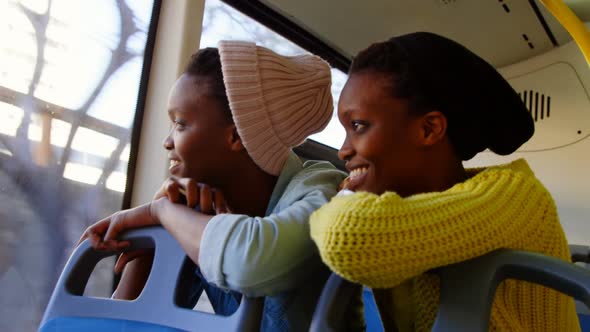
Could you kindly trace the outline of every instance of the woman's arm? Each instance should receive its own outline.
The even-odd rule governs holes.
[[[164,197],[131,209],[120,211],[90,226],[84,233],[78,243],[88,238],[94,248],[99,250],[114,251],[120,250],[129,246],[129,242],[119,240],[120,235],[127,230],[161,224],[179,243],[183,249],[192,260],[198,263],[200,241],[207,222],[213,217],[196,211],[186,206],[173,203]]]
[[[310,260],[316,257],[318,267],[321,263],[309,234],[308,220],[312,212],[327,202],[334,193],[338,182],[334,181],[334,186],[308,192],[302,197],[295,195],[286,208],[279,212],[266,217],[253,217],[237,214],[221,214],[214,216],[205,215],[182,205],[172,203],[165,197],[152,202],[152,215],[178,242],[190,258],[199,265],[203,274],[209,282],[250,295],[267,295],[291,288],[295,282],[302,280],[310,274]],[[153,257],[143,257],[141,262],[133,261],[127,264],[119,286],[113,297],[130,299],[139,296],[150,270],[147,265]],[[116,221],[111,222],[109,230],[113,230],[105,237],[103,249],[107,250],[121,242],[114,241],[120,233],[128,229],[125,218],[118,217]],[[139,227],[140,223],[134,222],[134,228]],[[206,225],[208,234],[203,237]],[[135,221],[141,218],[135,215]],[[211,225],[207,226],[211,218]]]
[[[557,219],[554,203],[545,188],[530,174],[499,169],[485,171],[467,182],[459,184],[444,192],[423,194],[402,198],[394,193],[386,193],[380,196],[368,193],[358,193],[353,195],[337,197],[313,214],[310,221],[312,238],[316,242],[323,260],[334,271],[347,279],[377,288],[391,288],[405,280],[434,268],[466,260],[502,247],[519,248],[549,227],[554,227]]]
[[[153,254],[149,254],[137,258],[127,263],[122,273],[121,278],[115,291],[112,296],[112,298],[130,300],[135,299],[139,296],[145,285],[151,269],[154,257]]]
[[[321,266],[321,261],[317,255],[317,251],[309,235],[309,215],[329,200],[322,192],[313,192],[280,212],[264,217],[251,217],[246,215],[230,214],[215,216],[207,227],[203,240],[200,261],[201,271],[208,281],[220,287],[235,290],[249,296],[271,295],[287,289],[291,289],[297,283],[308,277],[311,271]]]
[[[124,232],[131,229],[160,224],[176,239],[190,258],[198,264],[199,251],[202,234],[207,223],[212,216],[203,214],[183,205],[172,203],[167,197],[162,197],[151,202],[131,209],[120,211],[90,226],[84,233],[79,243],[88,238],[94,248],[101,250],[116,251],[129,247],[128,241],[122,241],[118,238]],[[123,299],[132,299],[137,297],[140,293],[150,272],[153,254],[142,254],[132,262],[127,263],[119,285],[112,297]],[[122,263],[118,261],[116,267],[119,271],[126,262]]]
[[[199,252],[201,245],[201,239],[206,225],[213,216],[204,214],[196,211],[186,206],[172,203],[167,198],[161,198],[152,202],[152,208],[159,221],[162,225],[179,243],[192,261],[199,265]]]
[[[228,211],[222,192],[211,190],[207,185],[199,184],[192,179],[188,178],[169,177],[163,184],[155,195],[153,199],[155,201],[161,198],[168,198],[171,202],[186,205],[192,209],[199,204],[199,210],[207,214],[218,213],[224,213]],[[119,284],[112,297],[119,299],[133,299],[137,298],[143,289],[150,273],[154,255],[153,249],[141,249],[123,253],[119,257],[115,265],[115,273],[122,273]]]
[[[331,167],[317,167],[303,171],[291,180],[283,195],[277,202],[273,213],[265,217],[254,217],[236,214],[223,214],[215,216],[208,224],[203,236],[199,262],[202,273],[208,281],[220,287],[235,290],[249,296],[271,295],[294,287],[323,266],[317,255],[317,251],[309,235],[309,216],[335,194],[338,185],[345,175]]]

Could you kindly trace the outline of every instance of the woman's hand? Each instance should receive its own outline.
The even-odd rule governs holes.
[[[108,217],[99,221],[87,228],[80,239],[77,244],[78,245],[86,239],[89,239],[92,247],[98,250],[117,251],[129,247],[129,241],[119,241],[120,234],[128,230],[143,227],[160,224],[158,220],[154,215],[152,211],[152,202],[131,209],[119,211]]]
[[[194,179],[188,178],[180,178],[172,176],[165,181],[160,189],[156,194],[154,200],[163,197],[167,197],[171,202],[179,204],[184,204],[191,208],[199,207],[202,213],[211,215],[230,212],[222,192],[205,184],[197,183]]]
[[[154,200],[165,198],[174,203],[186,205],[192,209],[199,205],[201,213],[212,215],[230,212],[223,195],[221,191],[217,190],[212,190],[207,184],[200,184],[190,178],[169,177],[163,184],[155,195]],[[117,260],[114,269],[116,273],[120,273],[128,263],[140,257],[149,256],[153,256],[153,249],[139,249],[141,250],[129,251],[121,254]]]

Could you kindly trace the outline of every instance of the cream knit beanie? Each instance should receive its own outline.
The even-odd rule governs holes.
[[[255,163],[264,171],[273,175],[279,175],[292,147],[302,144],[307,137],[324,129],[331,118],[333,109],[330,66],[322,59],[313,55],[283,56],[250,42],[234,41],[220,41],[218,45],[221,61],[224,81],[233,119],[246,150]]]

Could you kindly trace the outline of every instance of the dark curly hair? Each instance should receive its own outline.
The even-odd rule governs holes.
[[[448,119],[447,133],[455,151],[462,160],[467,160],[487,148],[501,155],[512,153],[534,134],[534,123],[528,111],[518,95],[504,78],[487,62],[461,45],[447,38],[429,32],[418,32],[393,38],[384,42],[376,43],[361,51],[355,58],[349,72],[350,76],[363,71],[368,71],[390,76],[392,96],[409,100],[411,112],[424,113],[433,110],[441,111]]]
[[[217,100],[222,107],[226,119],[233,122],[232,115],[224,83],[220,55],[218,49],[209,47],[201,49],[192,55],[183,72],[192,76],[197,76],[207,78],[209,82],[209,89],[208,93]]]
[[[395,97],[409,100],[410,111],[420,113],[426,112],[429,108],[433,107],[432,103],[420,88],[419,84],[410,67],[410,63],[406,60],[407,56],[404,50],[394,43],[386,42],[373,44],[359,53],[354,59],[349,70],[349,76],[357,72],[368,71],[386,75],[390,75],[391,83],[391,94]]]

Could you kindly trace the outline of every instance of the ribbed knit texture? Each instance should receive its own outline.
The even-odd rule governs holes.
[[[319,249],[323,260],[333,271],[347,279],[375,288],[394,288],[405,280],[412,279],[411,294],[408,304],[412,306],[414,326],[416,331],[429,331],[435,319],[439,297],[438,277],[426,272],[434,268],[467,260],[500,248],[521,249],[570,260],[568,245],[558,218],[555,205],[549,193],[536,178],[524,160],[518,160],[508,165],[479,170],[470,170],[471,178],[443,192],[426,193],[403,198],[394,193],[388,192],[380,196],[366,193],[334,197],[332,201],[315,212],[310,219],[311,234]],[[573,300],[551,289],[521,281],[508,280],[502,283],[497,290],[492,309],[490,331],[580,331]]]
[[[272,51],[249,42],[233,41],[222,41],[218,43],[225,86],[234,122],[244,145],[250,156],[258,166],[268,173],[275,175],[279,174],[292,148],[301,144],[310,135],[324,129],[331,118],[333,109],[330,66],[322,59],[314,55],[282,56]]]

